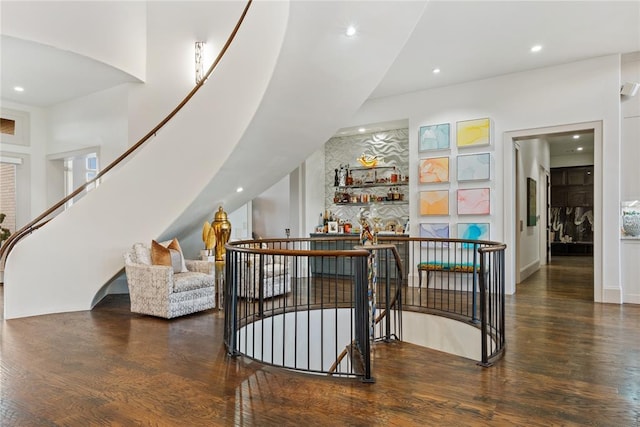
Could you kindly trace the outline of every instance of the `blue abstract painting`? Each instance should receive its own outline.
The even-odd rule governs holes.
[[[489,229],[489,223],[457,223],[457,235],[459,239],[472,240],[490,240]],[[471,247],[471,244],[463,244],[463,247]]]
[[[419,151],[438,150],[450,148],[450,125],[447,123],[444,124],[430,125],[420,127],[419,132]]]

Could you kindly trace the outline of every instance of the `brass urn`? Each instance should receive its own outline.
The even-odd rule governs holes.
[[[216,239],[215,250],[215,257],[216,261],[223,261],[225,254],[225,245],[229,240],[231,233],[231,224],[227,218],[227,213],[223,209],[221,205],[214,216],[214,220],[212,224]]]

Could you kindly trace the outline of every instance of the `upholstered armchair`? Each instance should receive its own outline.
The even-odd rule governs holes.
[[[132,312],[167,318],[171,318],[213,308],[215,307],[215,263],[205,261],[181,259],[178,267],[152,264],[150,247],[140,243],[135,243],[131,249],[124,254],[125,269],[130,295]]]
[[[270,298],[276,296],[285,294],[291,291],[291,280],[288,263],[285,256],[262,255],[264,256],[253,254],[240,261],[239,272],[240,285],[238,295],[242,297],[253,299],[258,299],[262,290],[262,298]]]

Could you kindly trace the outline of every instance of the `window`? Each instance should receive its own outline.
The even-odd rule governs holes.
[[[99,171],[99,161],[97,152],[92,152],[87,154],[81,154],[71,157],[64,158],[64,174],[65,196],[68,196],[83,184],[92,180],[96,177]],[[65,204],[65,210],[70,207],[82,197],[84,193],[80,193]],[[98,181],[87,186],[86,192],[90,191],[98,185]]]

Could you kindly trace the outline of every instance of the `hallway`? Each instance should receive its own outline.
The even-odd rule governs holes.
[[[373,369],[376,384],[294,373],[227,356],[222,342],[223,312],[210,311],[169,321],[129,313],[128,295],[109,296],[90,312],[68,313],[3,321],[0,337],[0,425],[9,426],[65,425],[70,426],[103,425],[201,426],[222,425],[268,426],[281,425],[488,426],[518,425],[537,426],[559,425],[640,426],[640,306],[591,303],[591,280],[588,266],[551,263],[518,287],[516,295],[507,296],[507,350],[504,358],[488,369],[477,367],[476,362],[405,343],[379,343],[375,345]]]
[[[543,298],[558,298],[593,301],[593,264],[594,260],[592,256],[553,256],[550,263],[539,270],[521,283],[517,285],[517,296],[537,296]]]

